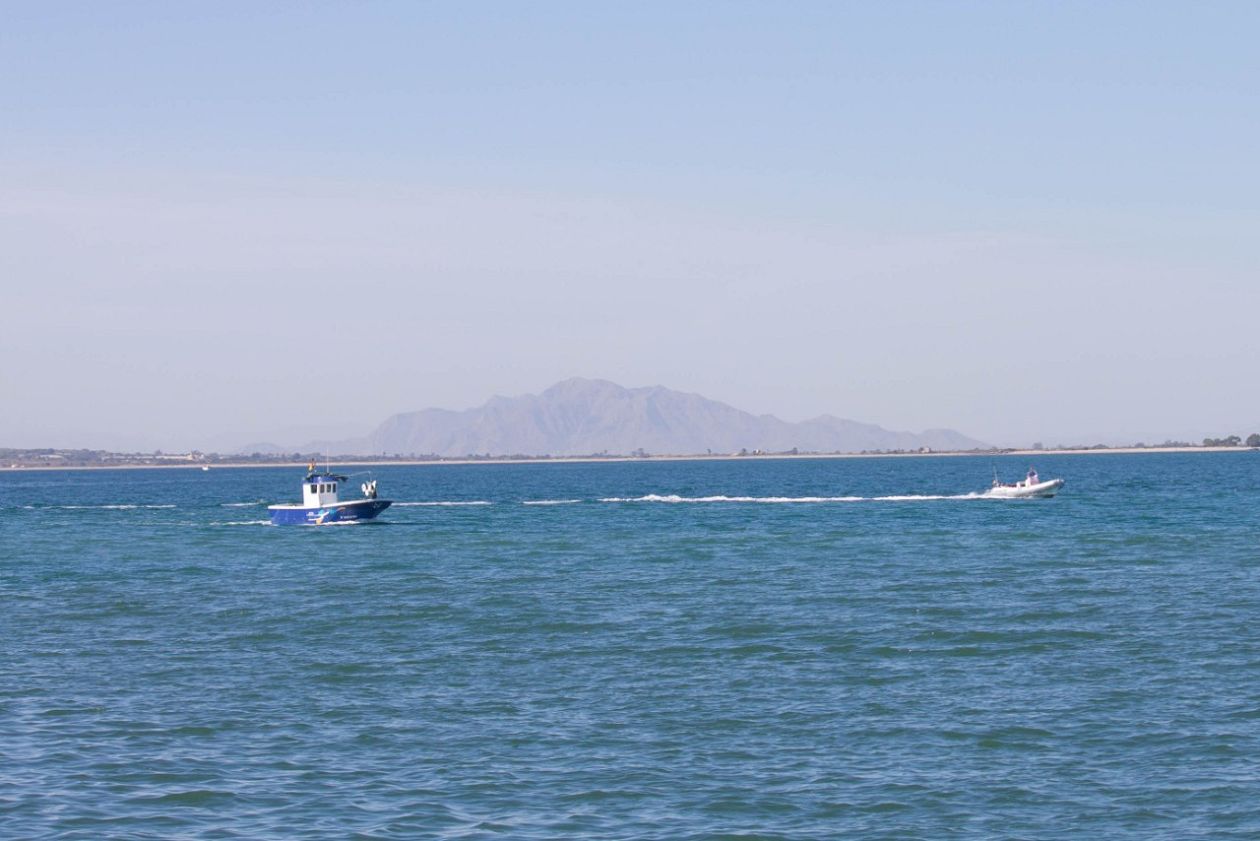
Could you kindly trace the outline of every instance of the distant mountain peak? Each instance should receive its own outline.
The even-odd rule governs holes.
[[[386,420],[366,438],[339,442],[314,442],[316,449],[347,454],[392,453],[457,457],[473,454],[570,456],[603,453],[701,454],[749,451],[778,452],[853,452],[879,450],[956,450],[987,449],[989,445],[950,430],[930,430],[919,434],[886,430],[878,426],[826,415],[800,423],[787,423],[772,415],[755,415],[697,394],[675,391],[659,385],[627,388],[608,380],[574,377],[558,382],[541,392],[514,397],[495,396],[480,407],[459,411],[428,409],[396,415]]]

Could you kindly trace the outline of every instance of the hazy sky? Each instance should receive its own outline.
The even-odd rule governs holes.
[[[1260,3],[676,3],[7,3],[0,50],[0,445],[183,450],[365,431],[395,411],[478,405],[493,394],[532,393],[571,375],[671,386],[795,421],[826,412],[903,430],[945,425],[996,443],[1160,440],[1259,431],[1260,181]]]

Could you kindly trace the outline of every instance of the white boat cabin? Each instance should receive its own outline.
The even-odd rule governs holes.
[[[317,474],[313,473],[307,475],[303,484],[303,506],[308,508],[323,507],[338,503],[338,492],[340,482],[346,481],[347,477],[330,474]]]

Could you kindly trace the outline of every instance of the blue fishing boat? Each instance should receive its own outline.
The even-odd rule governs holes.
[[[377,498],[376,480],[365,481],[361,486],[364,497],[360,499],[345,501],[339,500],[339,486],[349,478],[326,471],[318,472],[312,464],[302,486],[303,500],[301,504],[278,504],[268,506],[272,523],[278,525],[286,524],[319,525],[369,520],[374,518],[391,505],[391,501]]]

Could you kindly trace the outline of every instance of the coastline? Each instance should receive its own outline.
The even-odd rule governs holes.
[[[476,459],[403,459],[375,460],[362,458],[332,462],[339,467],[433,466],[446,465],[499,465],[646,462],[840,459],[994,457],[1015,456],[1040,459],[1047,456],[1116,454],[1253,452],[1257,449],[1244,446],[1190,447],[1132,447],[1061,449],[1023,449],[977,452],[840,453],[734,455],[730,454],[659,455],[640,457],[587,456],[571,457],[536,457]],[[51,471],[142,470],[198,470],[207,465],[213,470],[228,469],[307,468],[308,461],[273,463],[233,462],[158,464],[0,466],[0,473]]]

